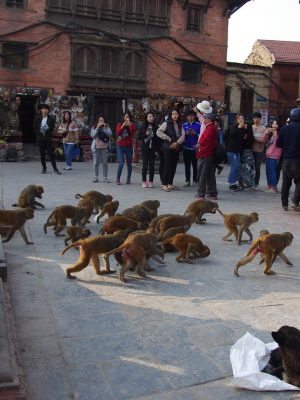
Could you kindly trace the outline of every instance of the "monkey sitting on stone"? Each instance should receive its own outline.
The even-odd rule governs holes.
[[[30,185],[26,187],[25,187],[21,192],[18,199],[18,203],[12,204],[13,207],[20,207],[22,208],[31,207],[35,210],[37,205],[38,206],[44,209],[44,205],[35,200],[36,197],[41,199],[44,192],[44,190],[42,186],[34,185]]]
[[[223,214],[220,209],[216,210],[223,216],[224,220],[224,224],[227,229],[227,232],[223,238],[224,241],[227,241],[230,236],[234,234],[236,240],[238,245],[242,244],[241,243],[242,235],[244,231],[248,234],[250,242],[253,240],[253,236],[249,228],[251,224],[256,223],[259,219],[258,213],[254,212],[248,215],[244,214],[234,213],[227,214]]]
[[[202,243],[200,239],[192,235],[184,233],[179,233],[174,236],[167,239],[163,242],[163,245],[170,245],[172,246],[181,253],[176,257],[176,262],[182,262],[191,263],[191,260],[197,258],[204,258],[210,255],[210,249]]]
[[[15,210],[0,210],[0,226],[5,226],[9,227],[6,238],[3,239],[2,242],[3,243],[9,242],[16,230],[19,230],[20,234],[27,245],[34,244],[28,240],[24,227],[26,220],[34,218],[34,211],[32,207],[27,207]]]
[[[64,241],[64,242],[66,246],[68,245],[68,241],[71,240],[72,242],[73,243],[80,239],[84,239],[90,236],[91,235],[91,231],[89,229],[78,226],[68,226],[66,230],[67,236]]]
[[[206,218],[202,218],[205,213],[210,213],[215,214],[217,209],[219,208],[217,202],[214,202],[209,200],[205,200],[199,199],[200,200],[196,200],[189,204],[185,212],[185,215],[194,215],[195,217],[195,222],[198,224],[202,224],[206,222]]]

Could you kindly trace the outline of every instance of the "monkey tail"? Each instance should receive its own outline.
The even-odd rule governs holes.
[[[217,208],[216,211],[217,211],[221,214],[220,215],[224,217],[225,216],[219,208]]]
[[[75,194],[75,198],[77,199],[82,198],[84,198],[82,195],[78,193],[79,194]]]
[[[256,239],[252,244],[248,250],[246,254],[246,256],[248,256],[252,253],[258,248],[260,244],[260,240],[258,239]]]
[[[53,211],[49,216],[45,224],[44,225],[44,233],[47,234],[47,227],[50,221],[54,215],[55,214],[55,210],[53,210]]]
[[[66,252],[70,249],[74,247],[77,247],[82,245],[82,240],[77,240],[77,241],[71,244],[64,248],[61,254],[63,256],[65,253]]]
[[[115,249],[110,251],[110,252],[105,253],[106,256],[108,256],[112,254],[120,252],[124,249],[125,249],[129,247],[129,244],[123,243],[123,244],[119,246],[119,247]]]

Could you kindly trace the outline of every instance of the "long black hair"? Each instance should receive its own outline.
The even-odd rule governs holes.
[[[72,121],[72,115],[70,111],[64,111],[63,113],[63,117],[62,122],[65,123],[67,122],[68,124],[67,123],[68,128],[69,126]],[[65,117],[65,114],[68,114],[69,116],[69,120],[67,121]]]

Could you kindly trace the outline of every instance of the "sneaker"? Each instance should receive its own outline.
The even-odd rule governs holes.
[[[57,169],[54,170],[54,171],[57,175],[61,175],[61,172]]]
[[[110,183],[111,182],[106,176],[103,181],[105,183]]]
[[[282,206],[282,208],[284,211],[288,211],[288,206]]]
[[[237,186],[239,190],[244,190],[245,189],[245,185],[244,184],[240,182]]]
[[[42,174],[46,174],[46,168],[43,168],[41,172]]]
[[[185,187],[190,187],[191,186],[190,181],[188,181],[182,186]]]
[[[131,184],[131,182],[132,181],[128,180],[127,179],[126,184]]]
[[[92,182],[95,183],[99,182],[98,178],[96,177],[95,177]]]
[[[72,170],[72,167],[68,166],[67,166],[62,169],[64,170]]]
[[[120,185],[121,184],[120,179],[116,179],[116,185]]]
[[[147,182],[143,182],[142,185],[143,188],[147,188],[148,186]]]
[[[239,191],[240,190],[236,184],[232,184],[234,185],[230,185],[229,188],[230,191]]]
[[[291,207],[294,211],[299,212],[300,212],[300,208],[299,205],[292,205]]]
[[[153,188],[154,187],[153,182],[150,181],[148,186],[149,188]]]

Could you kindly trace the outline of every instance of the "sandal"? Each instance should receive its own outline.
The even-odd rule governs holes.
[[[171,185],[167,187],[170,189],[173,190],[181,190],[176,186]]]
[[[170,192],[172,190],[166,186],[164,186],[162,185],[161,187],[163,191],[168,192]]]

